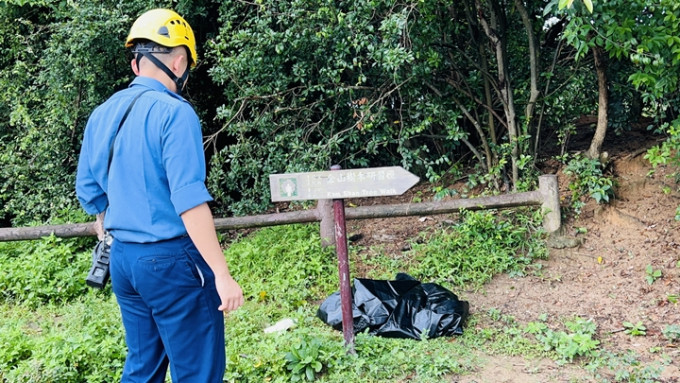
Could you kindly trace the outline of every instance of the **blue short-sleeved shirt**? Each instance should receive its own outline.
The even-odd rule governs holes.
[[[154,79],[138,76],[127,89],[118,92],[94,110],[89,119],[85,131],[77,170],[76,189],[77,196],[85,211],[91,215],[107,210],[104,226],[117,239],[126,242],[146,243],[172,238],[186,234],[186,230],[180,216],[184,212],[212,199],[205,185],[205,163],[200,122],[192,106],[185,100]],[[150,89],[138,99],[116,137],[111,165],[107,173],[110,145],[124,113],[136,95]]]

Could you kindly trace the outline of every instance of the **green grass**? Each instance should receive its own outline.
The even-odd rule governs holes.
[[[125,353],[124,338],[117,305],[113,297],[99,294],[88,293],[65,304],[49,304],[35,308],[21,304],[1,304],[0,309],[3,319],[0,325],[0,382],[111,382],[119,380]]]
[[[344,382],[436,382],[451,381],[480,367],[480,357],[511,355],[529,359],[549,358],[562,363],[579,363],[591,370],[595,378],[603,368],[613,372],[597,381],[604,381],[615,373],[630,382],[653,378],[659,374],[659,366],[641,366],[630,356],[618,356],[602,352],[589,322],[567,317],[559,328],[548,328],[546,318],[524,325],[499,311],[475,312],[474,308],[461,336],[419,341],[381,338],[362,333],[356,335],[353,355],[345,348],[342,334],[326,325],[316,317],[319,303],[338,289],[337,262],[333,248],[321,248],[318,224],[281,226],[262,229],[229,244],[225,252],[232,272],[246,294],[246,304],[225,318],[227,363],[226,382],[288,382],[293,381]],[[90,259],[89,247],[81,242],[49,238],[41,241],[0,243],[0,284],[2,288],[0,311],[0,382],[112,382],[119,379],[125,355],[124,336],[117,306],[109,287],[101,292],[83,288]],[[455,293],[480,287],[497,273],[509,273],[520,277],[535,259],[546,257],[538,217],[517,212],[464,212],[455,226],[423,234],[423,240],[414,241],[411,252],[387,255],[381,248],[350,248],[350,263],[355,273],[358,262],[367,275],[351,275],[377,279],[390,279],[398,272],[406,272],[423,281],[440,283]],[[285,318],[294,319],[296,325],[285,332],[267,334],[262,330]],[[676,337],[677,329],[668,327],[668,337]]]

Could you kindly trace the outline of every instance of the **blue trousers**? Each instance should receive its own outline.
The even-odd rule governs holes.
[[[184,237],[148,244],[127,243],[114,240],[111,249],[111,263],[110,268],[112,287],[121,311],[128,351],[122,377],[122,383],[163,383],[169,363],[173,383],[222,383],[225,369],[224,315],[218,308],[220,300],[215,288],[214,276],[189,237]]]

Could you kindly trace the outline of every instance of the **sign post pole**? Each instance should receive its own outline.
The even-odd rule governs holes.
[[[338,264],[340,291],[342,315],[342,323],[345,345],[349,347],[349,352],[354,354],[354,334],[352,308],[352,296],[351,291],[347,241],[344,203],[344,199],[333,199],[333,206],[335,226],[335,236],[336,252],[338,260]],[[331,170],[339,170],[342,168],[338,165],[332,165]]]
[[[417,183],[420,178],[398,166],[389,167],[342,170],[340,165],[332,165],[331,171],[299,173],[275,174],[269,174],[271,197],[273,202],[307,200],[332,200],[334,217],[334,234],[338,263],[343,332],[345,343],[349,348],[349,353],[354,353],[354,331],[352,305],[352,296],[350,282],[344,199],[353,198],[400,195]]]

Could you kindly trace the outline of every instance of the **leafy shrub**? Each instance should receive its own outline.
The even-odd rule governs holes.
[[[599,160],[588,158],[577,153],[569,160],[565,169],[564,173],[572,177],[569,186],[571,193],[571,205],[578,215],[582,207],[585,203],[583,200],[585,196],[591,197],[598,203],[605,202],[609,202],[610,198],[614,196],[614,180],[610,177],[603,174],[603,165]]]
[[[122,6],[120,1],[83,1],[73,2],[48,0],[34,1],[15,0],[2,2],[0,17],[4,22],[0,26],[0,86],[3,90],[0,94],[0,226],[18,226],[37,221],[45,222],[57,211],[78,206],[74,190],[75,173],[82,135],[88,116],[94,108],[117,90],[126,86],[133,77],[123,44],[132,22],[142,10],[158,7],[160,3],[150,0],[130,0]],[[193,10],[205,12],[202,1],[177,1],[172,6],[193,15]]]
[[[1,19],[14,21],[3,24],[11,43],[3,46],[10,59],[0,70],[0,84],[4,90],[0,96],[0,154],[0,220],[12,220],[16,226],[37,220],[46,221],[55,211],[77,206],[73,185],[80,140],[87,116],[95,106],[130,78],[123,76],[128,67],[122,49],[124,34],[130,19],[123,14],[120,7],[98,2],[22,2],[6,2],[0,9]]]
[[[453,91],[446,81],[437,81],[441,91],[434,91],[428,84],[436,71],[442,70],[450,64],[446,48],[437,42],[454,28],[443,7],[436,3],[417,5],[379,0],[366,2],[293,1],[285,2],[266,0],[261,2],[223,1],[220,8],[221,27],[218,35],[208,43],[206,56],[216,64],[210,70],[214,82],[220,86],[226,103],[217,108],[217,118],[225,125],[209,138],[210,143],[217,145],[218,153],[212,157],[209,185],[223,211],[238,214],[269,206],[267,174],[288,172],[328,170],[336,162],[345,168],[375,166],[401,165],[434,181],[447,171],[466,133],[458,124],[460,113],[444,93]]]

